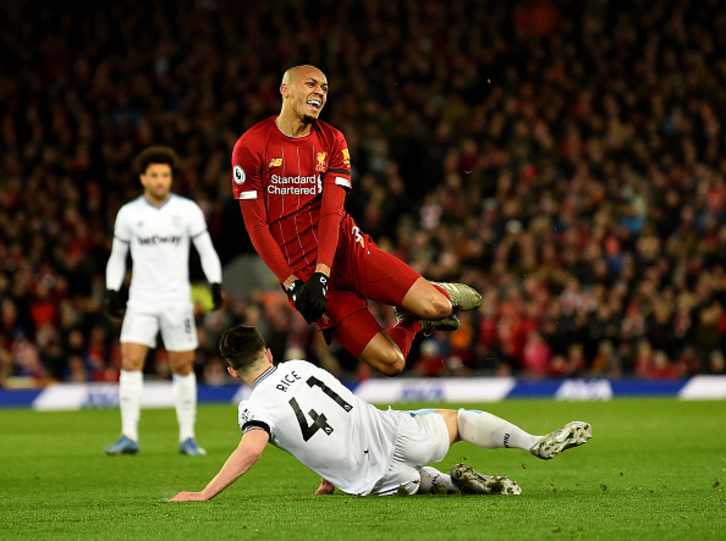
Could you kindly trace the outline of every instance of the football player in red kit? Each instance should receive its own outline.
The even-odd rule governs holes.
[[[401,373],[415,335],[419,332],[430,334],[437,330],[455,330],[460,324],[452,309],[473,310],[481,305],[481,295],[465,284],[429,282],[402,261],[380,249],[356,224],[344,208],[345,193],[351,189],[350,158],[345,138],[341,132],[318,118],[327,100],[329,87],[325,74],[314,66],[302,65],[291,68],[284,74],[280,88],[283,103],[280,114],[258,123],[242,135],[235,145],[232,158],[234,195],[239,201],[247,231],[257,252],[280,281],[297,309],[309,323],[316,321],[328,338],[332,337],[354,356],[386,375],[392,376]],[[387,330],[382,328],[367,308],[368,299],[396,307],[397,325]]]

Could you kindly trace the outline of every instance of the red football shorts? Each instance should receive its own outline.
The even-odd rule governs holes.
[[[318,321],[319,326],[357,358],[366,346],[382,328],[368,309],[368,299],[392,306],[400,305],[406,294],[414,283],[421,275],[396,257],[380,249],[369,236],[359,231],[357,227],[350,229],[343,227],[341,232],[328,294],[326,312]]]

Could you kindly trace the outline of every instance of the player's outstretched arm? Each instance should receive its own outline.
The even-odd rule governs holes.
[[[246,433],[238,446],[229,457],[219,472],[201,492],[181,492],[169,500],[173,502],[190,501],[207,501],[214,497],[248,471],[259,459],[269,439],[267,431],[255,429]]]

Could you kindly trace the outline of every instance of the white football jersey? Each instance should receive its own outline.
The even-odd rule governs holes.
[[[329,481],[338,489],[349,494],[366,495],[370,493],[376,482],[385,475],[391,464],[402,414],[393,410],[383,411],[358,398],[336,378],[326,371],[306,361],[291,360],[272,367],[255,381],[248,399],[239,403],[239,423],[243,432],[256,427],[264,429],[270,434],[270,442],[293,455],[302,463]]]
[[[122,206],[117,215],[114,233],[115,239],[129,245],[133,266],[128,305],[135,308],[156,307],[160,304],[186,305],[191,303],[191,294],[189,278],[189,252],[191,239],[204,233],[208,228],[201,208],[192,200],[173,194],[159,208],[142,196]]]

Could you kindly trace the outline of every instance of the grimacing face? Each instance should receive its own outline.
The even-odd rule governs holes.
[[[312,67],[303,67],[293,75],[292,81],[286,85],[288,94],[286,98],[297,115],[300,118],[306,123],[310,123],[317,120],[327,100],[328,90],[328,86],[327,79],[321,71]]]

